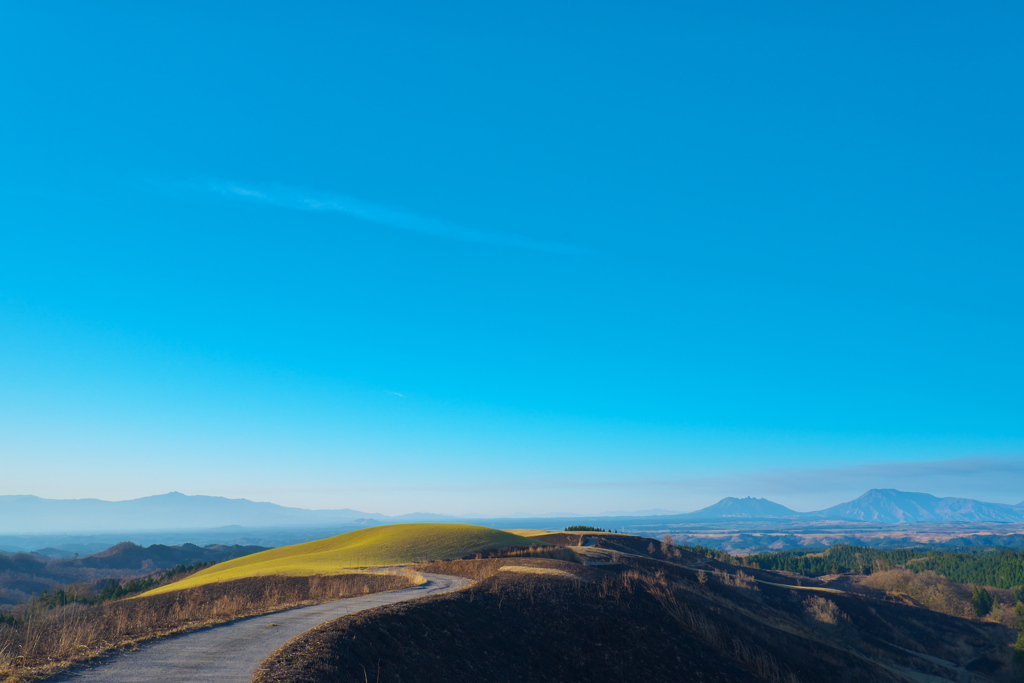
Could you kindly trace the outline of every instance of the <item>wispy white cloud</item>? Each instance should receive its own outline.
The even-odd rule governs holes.
[[[569,255],[584,255],[592,252],[585,249],[569,245],[532,239],[512,234],[469,227],[339,194],[319,193],[276,185],[260,187],[225,181],[208,181],[202,184],[203,189],[237,200],[260,203],[283,208],[311,212],[334,213],[376,224],[427,235],[441,239],[523,249],[541,252]]]

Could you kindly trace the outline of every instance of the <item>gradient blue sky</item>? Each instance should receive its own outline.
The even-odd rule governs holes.
[[[0,12],[0,457],[0,493],[120,499],[176,490],[322,508],[493,514],[701,507],[726,495],[763,495],[801,510],[824,507],[878,485],[1018,503],[1024,496],[1024,168],[1024,5],[1018,2],[522,3],[4,2]]]

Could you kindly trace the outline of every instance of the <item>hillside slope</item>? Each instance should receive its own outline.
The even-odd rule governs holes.
[[[372,527],[317,541],[278,548],[221,563],[193,575],[182,581],[158,588],[146,595],[153,595],[206,584],[256,576],[280,575],[287,576],[302,576],[337,573],[346,569],[404,564],[426,560],[457,559],[496,549],[544,545],[543,541],[530,540],[510,533],[476,525],[438,523],[420,523]]]
[[[934,681],[1008,681],[1011,631],[999,625],[956,618],[893,601],[849,594],[825,593],[753,580],[788,580],[777,574],[739,568],[709,560],[690,566],[629,556],[621,563],[596,567],[550,559],[507,558],[427,564],[422,569],[480,579],[472,588],[449,595],[392,606],[341,619],[297,638],[264,663],[255,683],[322,683],[369,678],[384,683],[487,681],[494,683],[541,681],[564,683],[655,681],[703,681],[707,683],[840,683]]]

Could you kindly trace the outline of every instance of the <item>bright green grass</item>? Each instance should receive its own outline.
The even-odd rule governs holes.
[[[510,547],[522,547],[544,543],[487,527],[463,524],[421,523],[372,527],[321,540],[273,549],[220,563],[180,581],[157,588],[143,595],[153,595],[206,584],[257,576],[276,575],[299,576],[338,574],[354,568],[404,564],[424,560],[456,559],[478,552]]]

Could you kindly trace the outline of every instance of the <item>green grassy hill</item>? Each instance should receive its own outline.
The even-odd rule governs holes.
[[[273,549],[221,563],[197,573],[181,581],[155,589],[144,595],[154,595],[196,586],[250,577],[271,575],[300,576],[337,574],[354,568],[404,564],[424,560],[458,559],[479,552],[511,547],[522,547],[544,543],[491,528],[466,524],[421,523],[372,527],[321,540]]]

